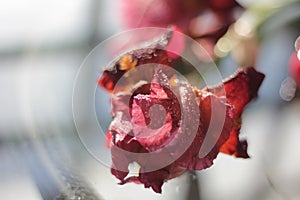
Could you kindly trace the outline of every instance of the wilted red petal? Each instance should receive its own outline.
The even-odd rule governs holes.
[[[220,152],[230,155],[233,155],[237,157],[244,158],[249,158],[249,156],[247,152],[247,149],[248,145],[246,140],[239,140],[239,134],[241,126],[241,124],[236,127],[235,126],[231,132],[230,131],[230,136],[229,138],[223,146],[221,147]]]
[[[112,161],[112,165],[111,170],[112,174],[116,176],[123,184],[126,183],[125,177],[127,176],[129,172],[128,168],[129,164],[133,162],[137,159],[136,157],[132,157],[130,156],[130,152],[137,153],[147,153],[147,150],[144,149],[131,135],[132,134],[128,134],[124,135],[114,131],[117,131],[113,129],[109,129],[113,137],[113,144],[111,148]]]
[[[159,49],[156,49],[150,48],[148,49],[142,49],[136,50],[125,55],[115,64],[114,65],[112,69],[106,70],[103,73],[98,82],[99,85],[104,88],[109,92],[113,92],[114,88],[117,83],[126,72],[140,65],[147,64],[155,63],[156,65],[158,64],[162,64],[168,66],[170,65],[170,57],[168,57],[167,52],[163,50]],[[127,56],[131,56],[133,60],[137,62],[137,64],[131,66],[120,68],[120,61]],[[133,79],[131,84],[133,85],[140,80],[144,80],[140,77],[135,77],[135,79]],[[120,91],[125,89],[127,85],[119,84],[117,90]],[[142,75],[144,74],[139,74]]]
[[[143,96],[139,95],[135,97],[135,99],[132,108],[132,117],[133,131],[135,136],[140,143],[146,148],[150,151],[153,151],[165,145],[172,137],[172,120],[171,116],[170,111],[165,111],[165,109],[170,109],[171,103],[170,101],[166,101],[158,99],[151,98],[148,96],[143,95]],[[158,108],[158,105],[164,105],[165,103],[167,107],[162,106]]]
[[[167,170],[161,169],[159,170],[153,171],[151,172],[141,173],[139,177],[139,180],[143,183],[146,188],[151,187],[155,192],[160,193],[162,192],[161,188],[164,182],[168,179],[169,175],[169,173]]]
[[[122,55],[120,59],[115,62],[111,67],[103,72],[102,76],[98,79],[98,84],[109,92],[112,93],[115,89],[115,93],[118,92],[123,91],[135,85],[138,81],[143,80],[147,77],[153,66],[157,66],[159,64],[166,66],[171,66],[172,59],[175,55],[167,51],[168,46],[175,30],[175,28],[171,27],[163,34],[157,38],[153,39],[153,41],[148,41],[146,46],[143,48],[133,50]],[[137,67],[146,64],[151,64],[147,67],[151,69],[144,74],[142,72],[136,73],[134,77],[130,77],[130,79],[126,79],[127,82],[122,82],[118,84],[118,88],[115,88],[116,85],[126,73],[136,68]],[[180,52],[184,47],[184,43],[174,50]],[[173,38],[177,41],[181,41],[184,38],[178,38],[179,33],[175,34],[176,38]],[[173,75],[174,71],[170,70],[164,72],[168,75]]]
[[[143,183],[146,188],[149,187],[151,187],[155,192],[159,193],[163,192],[161,188],[164,182],[180,175],[186,171],[186,168],[184,168],[180,166],[175,163],[172,163],[172,164],[168,166],[161,169],[150,172],[142,173],[141,172],[138,179]]]
[[[168,81],[161,72],[160,74],[156,74],[156,76],[153,80],[150,86],[148,94],[139,94],[134,96],[131,110],[133,128],[133,132],[136,138],[146,149],[150,151],[154,151],[162,147],[168,143],[174,136],[178,127],[181,116],[180,111],[180,105],[176,97],[170,89],[168,85],[163,81]]]
[[[230,130],[232,129],[233,125],[232,107],[224,102],[225,101],[210,93],[203,92],[205,93],[199,93],[199,99],[200,119],[200,123],[198,129],[197,134],[191,145],[185,153],[176,162],[182,166],[188,169],[193,170],[199,170],[204,169],[210,167],[213,163],[213,161],[217,156],[221,147],[224,143],[229,137]],[[204,144],[205,139],[208,141]],[[201,152],[205,152],[203,156]]]
[[[148,172],[144,172],[144,168],[148,167],[148,165],[155,164],[155,162],[159,161],[159,157],[153,157],[149,160],[145,160],[143,156],[136,157],[136,154],[133,158],[130,153],[127,154],[126,152],[142,153],[147,153],[148,151],[134,138],[129,134],[125,135],[114,133],[114,130],[110,130],[113,136],[113,145],[111,149],[112,159],[113,163],[111,169],[112,174],[121,181],[120,184],[130,183],[128,182],[142,183],[146,188],[151,187],[156,193],[161,193],[161,188],[164,182],[170,179],[178,176],[187,170],[173,163],[168,166],[161,169],[156,170]],[[128,177],[129,172],[128,167],[131,162],[138,162],[141,166],[140,172],[138,176],[132,176]]]
[[[222,146],[221,151],[222,152],[230,155],[234,155],[238,157],[242,157],[246,158],[249,157],[247,153],[247,141],[239,141],[239,134],[241,126],[241,116],[243,111],[245,107],[253,98],[257,97],[258,90],[265,76],[261,73],[256,71],[253,67],[249,68],[241,69],[235,74],[231,78],[224,82],[224,88],[221,86],[205,89],[211,92],[218,96],[222,96],[226,95],[226,99],[228,103],[232,105],[234,110],[233,115],[234,113],[234,126],[230,134],[229,140]],[[223,89],[224,89],[226,94],[223,93]]]
[[[211,92],[217,96],[222,97],[226,95],[226,99],[234,108],[234,113],[235,117],[240,117],[244,108],[253,98],[257,97],[258,90],[265,76],[265,75],[257,71],[252,67],[248,68],[241,68],[233,75],[224,81],[222,85],[206,89],[207,91]],[[224,88],[226,94],[223,93]]]

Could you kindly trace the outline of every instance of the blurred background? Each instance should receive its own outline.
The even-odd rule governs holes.
[[[0,199],[103,199],[108,200],[121,199],[192,199],[217,200],[221,199],[258,200],[293,200],[300,199],[300,146],[298,142],[300,138],[300,107],[298,74],[290,74],[289,69],[299,66],[299,61],[289,62],[290,58],[295,51],[294,43],[300,34],[300,2],[293,0],[242,0],[238,1],[224,0],[220,1],[178,0],[171,3],[167,0],[160,1],[152,0],[143,1],[135,0],[63,0],[30,0],[20,1],[13,0],[0,2],[0,112]],[[225,78],[241,66],[255,65],[257,69],[265,74],[266,78],[259,92],[259,98],[248,106],[243,116],[242,137],[248,139],[250,159],[244,160],[220,154],[211,168],[191,174],[187,173],[166,183],[163,188],[163,194],[155,194],[151,189],[144,189],[142,185],[129,184],[122,186],[118,185],[118,180],[112,176],[108,167],[103,165],[90,155],[79,139],[73,119],[72,108],[72,91],[77,72],[86,57],[98,44],[111,36],[129,28],[147,26],[166,26],[174,23],[185,33],[205,46],[218,65],[220,71]],[[98,118],[103,127],[108,127],[110,120],[108,94],[100,91],[96,94]],[[187,2],[191,9],[185,9],[186,13],[177,8],[178,2]],[[93,132],[89,127],[90,119],[83,116],[81,120],[86,124],[86,133]],[[99,145],[105,145],[105,141],[99,141]]]

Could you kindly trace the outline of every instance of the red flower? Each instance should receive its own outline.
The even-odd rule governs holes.
[[[142,183],[146,187],[150,187],[156,192],[161,192],[161,187],[164,182],[181,174],[187,170],[200,170],[211,166],[220,151],[221,152],[239,157],[248,158],[246,141],[240,141],[238,137],[241,124],[241,115],[244,108],[250,100],[257,96],[257,91],[265,75],[258,72],[253,68],[240,69],[234,76],[224,82],[225,94],[221,90],[221,86],[200,90],[193,88],[187,83],[181,82],[171,86],[169,79],[161,70],[156,73],[151,83],[137,86],[131,93],[118,93],[112,97],[112,112],[114,119],[109,128],[108,133],[112,136],[111,147],[113,165],[110,171],[124,184],[128,182]],[[128,177],[129,171],[127,166],[136,161],[140,166],[138,175]],[[203,150],[206,140],[210,141],[211,147]],[[199,156],[200,151],[208,151],[203,157]],[[182,115],[188,113],[187,117]],[[173,161],[167,163],[168,159]],[[220,124],[221,129],[217,129]],[[191,141],[186,141],[191,137]]]
[[[166,27],[170,25],[176,25],[181,29],[186,30],[190,19],[194,17],[198,14],[201,7],[207,6],[206,3],[202,5],[198,0],[190,0],[186,1],[180,0],[123,0],[121,6],[122,18],[125,25],[130,28],[145,27]]]
[[[120,180],[120,185],[130,182],[141,183],[146,187],[150,187],[156,192],[161,193],[161,188],[164,182],[180,175],[188,170],[200,170],[210,167],[217,155],[221,152],[238,157],[248,158],[247,149],[247,142],[239,140],[242,113],[246,105],[257,96],[257,92],[264,78],[263,74],[258,72],[253,68],[241,69],[226,81],[217,86],[200,90],[183,81],[175,79],[173,65],[166,50],[157,48],[158,42],[153,46],[132,51],[124,55],[115,63],[111,69],[105,70],[98,84],[113,94],[111,98],[113,119],[107,132],[110,143],[112,159],[111,173]],[[134,162],[140,166],[137,174],[131,175],[128,168]]]
[[[243,11],[243,7],[234,0],[123,0],[121,9],[122,19],[126,27],[126,28],[149,27],[167,27],[171,25],[174,25],[178,27],[186,34],[195,39],[213,56],[213,52],[212,50],[218,39],[226,33],[230,25],[236,21],[238,15]]]

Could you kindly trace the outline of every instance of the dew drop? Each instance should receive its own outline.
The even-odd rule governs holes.
[[[148,49],[147,52],[149,54],[151,54],[155,51],[152,49]]]
[[[160,43],[162,46],[166,46],[168,44],[168,40],[166,39],[163,39],[163,41],[162,39]]]

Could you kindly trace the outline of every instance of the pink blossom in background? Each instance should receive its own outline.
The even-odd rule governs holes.
[[[129,28],[146,27],[167,27],[171,25],[174,25],[180,28],[182,32],[195,39],[206,49],[210,56],[214,57],[213,49],[218,39],[226,33],[230,25],[235,22],[237,18],[242,12],[244,10],[242,6],[234,0],[144,0],[123,0],[120,5],[122,16],[121,22],[122,21],[125,29]]]

